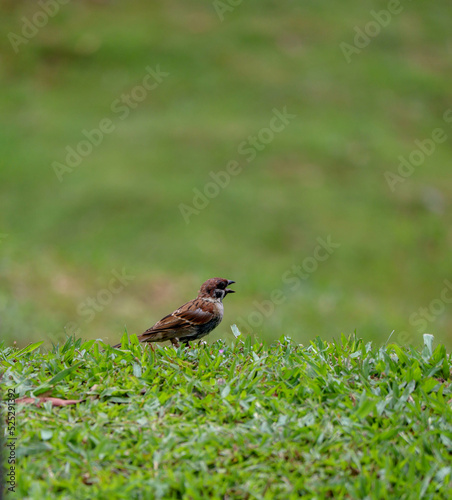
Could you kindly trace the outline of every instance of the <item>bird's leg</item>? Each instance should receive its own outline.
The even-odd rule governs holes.
[[[142,341],[142,342],[144,345],[144,349],[147,349],[149,346],[153,352],[155,352],[154,347],[153,347],[151,342],[147,341]]]
[[[180,347],[179,341],[178,338],[173,338],[175,339],[170,339],[170,340],[172,344],[176,349]]]

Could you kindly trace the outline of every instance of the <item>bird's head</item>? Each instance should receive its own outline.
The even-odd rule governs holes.
[[[221,278],[212,278],[203,283],[200,290],[199,295],[202,296],[206,296],[215,299],[223,300],[225,296],[229,293],[235,293],[235,291],[226,287],[236,282],[234,281]]]

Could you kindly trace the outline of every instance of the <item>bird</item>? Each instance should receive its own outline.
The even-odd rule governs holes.
[[[162,342],[169,340],[174,347],[178,348],[180,343],[189,345],[189,341],[194,341],[200,339],[208,334],[219,325],[222,320],[224,311],[223,300],[227,294],[235,293],[235,290],[229,289],[228,286],[235,283],[235,281],[222,278],[211,278],[204,282],[201,287],[196,298],[186,303],[170,314],[164,317],[145,332],[138,336],[138,340],[143,343]],[[113,346],[113,348],[119,348],[122,344],[120,343]]]

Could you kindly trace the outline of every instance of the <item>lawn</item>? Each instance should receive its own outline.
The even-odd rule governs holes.
[[[317,338],[305,346],[283,337],[270,345],[241,338],[236,327],[232,345],[222,341],[177,349],[159,346],[154,351],[124,336],[122,350],[115,350],[101,341],[72,339],[45,352],[39,342],[21,350],[0,345],[0,364],[5,371],[1,384],[17,398],[30,397],[32,402],[13,404],[15,429],[10,426],[17,443],[14,467],[16,475],[15,493],[6,498],[40,499],[94,499],[117,498],[146,499],[294,499],[298,498],[371,499],[449,499],[452,486],[452,419],[451,358],[443,345],[433,345],[433,336],[426,335],[421,348],[404,348],[392,343],[379,347],[362,341],[355,334],[330,343]]]
[[[220,0],[112,1],[0,0],[0,299],[0,378],[5,401],[12,396],[17,444],[1,450],[15,453],[16,497],[36,499],[175,498],[269,499],[314,498],[437,499],[450,497],[452,438],[451,397],[452,299],[451,247],[452,71],[449,1],[423,2]],[[205,343],[188,350],[137,345],[135,336],[196,295],[201,283],[215,275],[236,281],[236,294],[225,299],[225,319]],[[111,349],[126,329],[131,335],[120,350]],[[23,398],[42,398],[40,407],[27,400]]]
[[[358,30],[371,30],[375,14],[388,5],[371,2],[284,1],[250,0],[219,12],[219,2],[189,1],[143,2],[80,1],[64,3],[45,25],[16,47],[10,35],[22,36],[25,24],[36,17],[42,3],[6,0],[0,2],[0,129],[0,336],[9,346],[44,340],[46,348],[70,335],[116,343],[124,330],[139,334],[181,304],[193,298],[202,282],[216,275],[237,281],[237,294],[225,303],[225,320],[211,338],[233,341],[229,326],[236,323],[243,332],[271,342],[283,334],[305,343],[318,335],[325,340],[355,331],[367,342],[384,343],[394,329],[392,340],[401,345],[420,345],[425,332],[451,348],[452,315],[450,307],[451,251],[451,123],[444,119],[452,101],[450,43],[449,2],[400,2],[403,8],[362,48],[345,57],[343,44],[353,45]],[[432,151],[430,139],[437,128],[443,129]],[[120,288],[114,278],[119,274],[129,277]],[[400,172],[401,156],[411,163]],[[330,252],[317,248],[330,240]]]

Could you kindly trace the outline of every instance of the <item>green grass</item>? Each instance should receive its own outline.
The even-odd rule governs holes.
[[[410,322],[411,315],[440,297],[444,279],[450,279],[452,181],[450,139],[443,143],[393,194],[388,187],[383,173],[397,169],[397,156],[411,153],[416,139],[425,139],[439,126],[451,138],[452,128],[441,117],[452,101],[452,66],[449,48],[448,0],[427,3],[403,1],[404,10],[348,65],[339,47],[342,42],[353,43],[354,26],[364,27],[372,18],[369,11],[386,7],[387,2],[279,1],[245,0],[220,22],[211,1],[68,2],[16,55],[5,34],[21,32],[22,18],[33,18],[38,2],[7,0],[0,2],[0,109],[0,235],[0,284],[1,339],[21,345],[45,339],[47,346],[71,332],[68,323],[76,323],[77,336],[117,342],[124,328],[138,334],[191,297],[206,278],[219,275],[236,280],[238,294],[226,304],[226,317],[231,324],[255,312],[255,301],[267,300],[274,289],[282,289],[286,298],[260,326],[243,329],[271,342],[276,331],[304,342],[318,335],[326,339],[354,329],[367,340],[384,341],[393,329],[397,343],[417,343],[427,331],[452,348],[452,313],[449,303],[423,327]],[[105,117],[115,118],[116,130],[59,184],[50,163],[63,158],[66,147],[82,140],[82,129],[92,129]],[[223,170],[229,161],[237,159],[244,170],[186,226],[178,205],[192,202],[194,188],[203,190],[211,171]],[[124,121],[110,111],[112,102],[141,82],[148,64],[171,73]],[[298,117],[249,163],[237,150],[240,143],[269,124],[273,108],[284,108]],[[285,272],[313,255],[318,239],[329,236],[341,246],[295,291],[281,280]],[[137,278],[88,322],[78,311],[78,305],[107,286],[113,269],[124,269]],[[227,328],[219,328],[214,338],[223,337]]]
[[[138,343],[133,335],[129,346],[124,336],[122,350],[114,350],[100,341],[71,340],[46,352],[37,343],[22,351],[3,345],[0,349],[0,363],[4,370],[2,387],[15,389],[17,396],[35,395],[84,400],[77,405],[64,407],[25,405],[17,406],[18,470],[17,498],[29,499],[83,499],[128,498],[196,499],[200,498],[243,499],[347,498],[352,499],[449,499],[452,485],[451,378],[452,359],[442,344],[433,349],[431,335],[420,348],[402,348],[394,344],[376,347],[353,336],[329,343],[318,338],[305,347],[285,337],[270,345],[237,338],[232,346],[221,341],[187,350],[159,347],[154,352]]]

